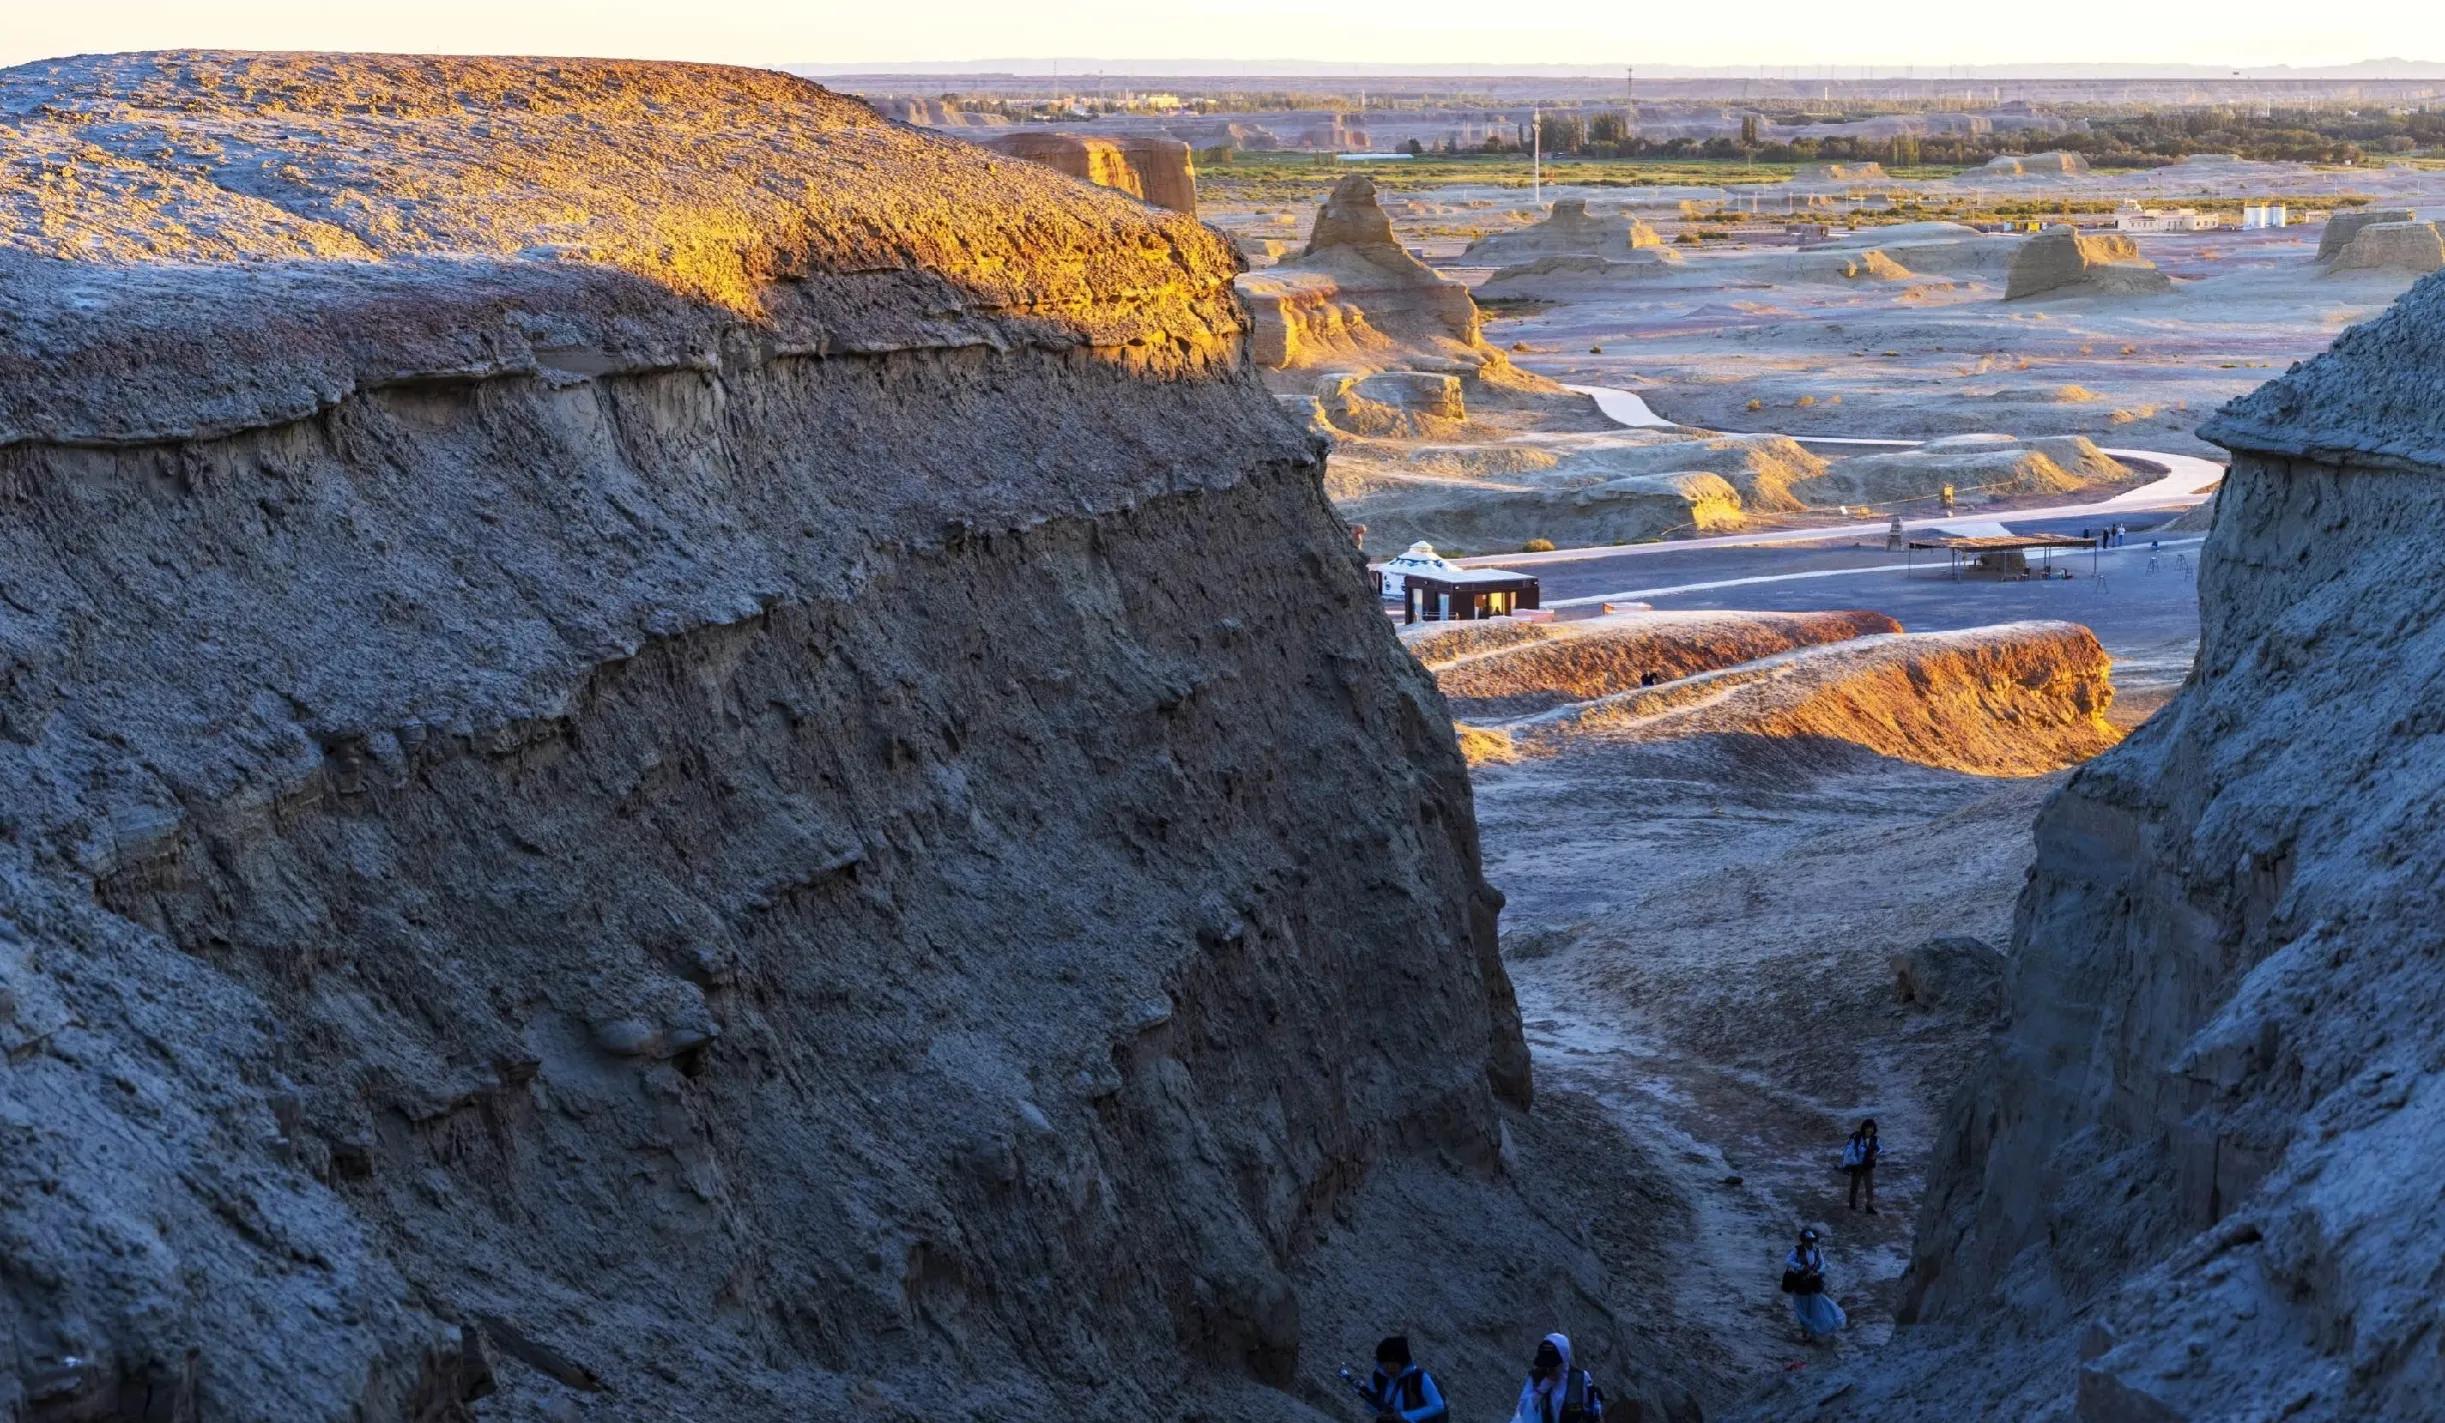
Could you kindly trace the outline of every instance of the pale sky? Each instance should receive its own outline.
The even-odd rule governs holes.
[[[2431,0],[2375,0],[2318,6],[2295,0],[2134,0],[2114,7],[1896,0],[1861,6],[1818,0],[1530,0],[841,0],[0,0],[0,65],[78,52],[183,47],[557,54],[815,64],[1042,57],[1409,62],[1696,64],[1714,66],[1879,66],[2070,62],[2309,66],[2380,58],[2445,59],[2445,8]]]

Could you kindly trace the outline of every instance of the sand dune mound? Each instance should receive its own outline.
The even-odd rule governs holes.
[[[2140,254],[2136,243],[2126,236],[2081,234],[2069,226],[2057,225],[2025,240],[2013,256],[2007,272],[2004,299],[2008,301],[2045,297],[2106,297],[2150,295],[2171,289],[2171,280]]]
[[[2361,227],[2334,258],[2330,269],[2336,273],[2377,271],[2423,274],[2445,268],[2445,232],[2438,223],[2419,221],[2374,222]]]
[[[1637,612],[1596,619],[1539,625],[1550,632],[1541,639],[1507,641],[1456,656],[1448,646],[1414,650],[1431,669],[1456,717],[1472,722],[1512,719],[1639,688],[1647,677],[1672,680],[1731,667],[1805,646],[1902,631],[1891,618],[1872,612],[1779,613]]]
[[[1855,456],[1834,462],[1823,476],[1794,485],[1793,493],[1813,504],[1885,503],[1936,497],[1948,483],[1965,503],[2001,495],[2074,492],[2102,484],[2119,484],[2135,479],[2137,474],[2082,436],[2047,437],[2023,441],[2010,436],[1973,434],[1939,439],[1908,449]]]
[[[2322,263],[2331,263],[2342,254],[2362,230],[2373,225],[2412,222],[2417,215],[2409,208],[2364,208],[2336,212],[2321,230],[2319,247],[2315,260]]]
[[[1514,756],[1558,756],[1584,740],[1645,741],[1741,737],[1743,774],[1772,776],[1781,759],[1819,759],[1832,749],[1851,748],[1918,765],[1989,775],[2038,775],[2078,763],[2113,745],[2119,737],[2104,715],[2112,700],[2108,658],[2088,629],[2067,623],[2032,622],[1955,632],[1878,635],[1814,645],[1652,687],[1629,690],[1513,720],[1479,725],[1507,736]]]
[[[1578,254],[1621,257],[1634,250],[1660,248],[1663,239],[1650,224],[1618,211],[1590,211],[1584,198],[1555,200],[1547,217],[1531,226],[1510,232],[1490,234],[1471,242],[1460,260],[1471,265],[1513,265],[1548,256]]]

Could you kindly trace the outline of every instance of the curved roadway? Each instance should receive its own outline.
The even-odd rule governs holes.
[[[2113,457],[2144,461],[2168,471],[2155,481],[2094,502],[1997,511],[1997,516],[2015,522],[2112,514],[2140,509],[2195,505],[2209,497],[2208,490],[2226,475],[2225,467],[2201,457],[2159,451],[2114,448],[2104,451]],[[1795,529],[1554,550],[1550,552],[1478,556],[1454,560],[1465,566],[1515,566],[1718,547],[1739,547],[1883,535],[1889,531],[1890,520]],[[1658,416],[1637,393],[1619,388],[1573,385],[1566,388],[1591,397],[1605,416],[1630,428],[1690,428]],[[1904,530],[1933,528],[1962,523],[1964,514],[1954,514],[1903,520]],[[1924,441],[1804,437],[1810,442],[1905,447]]]

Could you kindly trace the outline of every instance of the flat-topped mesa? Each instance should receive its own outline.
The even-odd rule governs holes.
[[[2323,1420],[2432,1417],[2445,1371],[2435,1344],[2437,1263],[2445,1251],[2433,1166],[2445,1137],[2438,1017],[2445,975],[2436,947],[2445,912],[2445,760],[2435,753],[2445,589],[2433,576],[2445,506],[2445,276],[2432,276],[2320,355],[2229,406],[2200,431],[2234,453],[2200,565],[2201,645],[2182,691],[2123,745],[2079,771],[2038,821],[2036,861],[2016,915],[2004,1036],[1956,1111],[1920,1221],[1912,1277],[1919,1318],[1961,1328],[1920,1356],[1880,1354],[1879,1379],[1916,1379],[1903,1400],[1872,1379],[1844,1403],[1858,1415],[1932,1418],[2008,1412],[2087,1419],[2228,1417],[2237,1399],[2270,1416]]]
[[[1557,199],[1546,219],[1518,231],[1492,233],[1474,240],[1461,256],[1462,263],[1497,265],[1526,262],[1552,255],[1592,254],[1622,257],[1634,249],[1662,247],[1662,238],[1650,224],[1618,211],[1591,213],[1584,199]]]
[[[1126,192],[1161,207],[1192,215],[1196,213],[1195,170],[1189,146],[1181,140],[1151,134],[1082,135],[1034,128],[998,134],[977,141],[994,150],[1050,166],[1077,179]]]
[[[2025,240],[2013,255],[2006,275],[2005,301],[2045,297],[2150,295],[2171,289],[2171,280],[2140,254],[2136,241],[2124,235],[2086,235],[2059,223]]]
[[[2316,262],[2330,263],[2340,256],[2362,230],[2375,224],[2411,222],[2416,214],[2408,208],[2365,208],[2335,212],[2321,230]]]
[[[1816,162],[1799,165],[1790,181],[1797,186],[1803,186],[1886,181],[1889,176],[1880,161],[1858,162]]]
[[[1321,454],[1245,361],[1230,248],[1197,222],[966,143],[902,127],[804,81],[756,70],[585,61],[181,54],[78,59],[0,72],[0,637],[0,1401],[0,1417],[335,1423],[492,1416],[1148,1418],[1319,1420],[1318,1362],[1404,1318],[1473,1414],[1504,1404],[1512,1336],[1609,1293],[1571,1211],[1537,1198],[1541,1133],[1461,763],[1439,698],[1394,641],[1320,487]],[[1629,1371],[1626,1336],[1597,1309],[1591,1336]]]
[[[1963,176],[1974,179],[2059,177],[2084,175],[2091,172],[2091,164],[2085,156],[2067,151],[2049,151],[2025,155],[2006,154],[1993,157],[1981,168]]]
[[[2360,227],[2332,261],[2330,270],[2335,273],[2374,271],[2422,275],[2445,268],[2445,226],[2429,221],[2374,222]]]

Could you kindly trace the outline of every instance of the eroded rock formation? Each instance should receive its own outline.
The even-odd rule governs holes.
[[[2372,271],[2424,274],[2445,268],[2445,231],[2437,223],[2421,221],[2373,222],[2360,227],[2331,262],[2333,272]]]
[[[1178,139],[1144,134],[1093,136],[1031,127],[978,140],[996,151],[1037,162],[1096,185],[1117,189],[1173,211],[1194,215],[1197,210],[1194,167],[1189,146]]]
[[[1399,244],[1370,179],[1355,174],[1342,179],[1318,211],[1308,242],[1299,256],[1238,279],[1254,320],[1253,352],[1259,364],[1270,369],[1304,368],[1324,364],[1418,365],[1474,371],[1489,365],[1508,367],[1508,361],[1481,340],[1479,314],[1466,286],[1439,274]]]
[[[1579,254],[1624,257],[1634,249],[1662,247],[1662,238],[1650,224],[1619,211],[1591,213],[1584,198],[1555,200],[1546,219],[1517,231],[1491,233],[1472,242],[1461,256],[1464,263],[1508,265],[1556,255]]]
[[[2063,151],[2049,151],[2030,155],[1999,155],[1990,159],[1983,167],[1964,177],[1980,179],[2054,178],[2089,174],[2092,166],[2082,154]]]
[[[2340,256],[2362,230],[2375,224],[2411,222],[2416,215],[2407,208],[2364,208],[2334,212],[2322,229],[2316,261],[2330,263]]]
[[[2005,301],[2047,296],[2124,296],[2152,294],[2170,289],[2171,280],[2140,254],[2136,242],[2127,236],[2083,234],[2066,225],[2054,225],[2027,239],[2013,255],[2006,276]]]
[[[490,1388],[484,1417],[1307,1419],[1330,1358],[1400,1324],[1497,1396],[1516,1349],[1497,1310],[1588,1320],[1598,1350],[1627,1351],[1572,1213],[1533,1203],[1540,1138],[1461,768],[1438,697],[1391,640],[1317,483],[1319,451],[1249,374],[1225,241],[1192,221],[876,117],[805,82],[763,71],[571,61],[177,54],[73,60],[0,72],[0,164],[44,177],[0,189],[0,1217],[0,1413],[15,1419],[438,1420]]]
[[[2435,952],[2445,908],[2436,718],[2445,590],[2428,572],[2445,505],[2445,431],[2435,394],[2445,379],[2445,278],[2432,277],[2322,355],[2234,403],[2201,430],[2235,452],[2201,565],[2202,642],[2188,683],[2131,741],[2080,770],[2038,822],[2036,865],[2016,916],[2003,1038],[1957,1110],[1915,1247],[1920,1342],[1882,1354],[1835,1406],[1766,1406],[1767,1416],[1932,1419],[1974,1414],[2108,1420],[2430,1418],[2445,1379],[2434,1308],[2445,1238],[2433,1167],[2445,1135],[2445,974]]]

